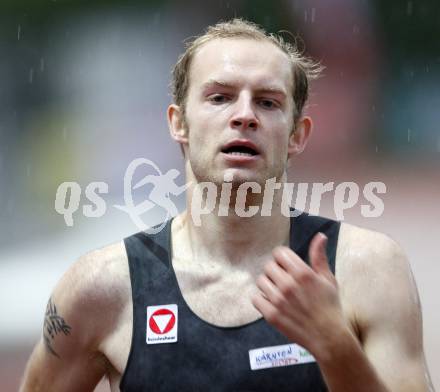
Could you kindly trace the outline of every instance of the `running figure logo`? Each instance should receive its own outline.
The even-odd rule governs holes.
[[[178,210],[174,203],[169,197],[170,194],[177,196],[184,192],[188,188],[189,183],[179,187],[174,181],[180,174],[177,169],[171,169],[164,175],[155,163],[145,158],[139,158],[132,161],[125,172],[124,179],[124,199],[125,205],[115,205],[113,206],[127,213],[139,229],[151,234],[155,234],[161,231],[164,227],[167,221],[178,214]],[[147,226],[140,217],[144,214],[156,206],[163,208],[167,213],[166,218],[159,226],[151,227]],[[136,205],[134,203],[132,191],[140,188],[147,184],[152,184],[153,188],[150,192],[148,199]],[[140,165],[146,165],[152,167],[157,174],[151,174],[146,176],[132,187],[133,176],[136,170]]]

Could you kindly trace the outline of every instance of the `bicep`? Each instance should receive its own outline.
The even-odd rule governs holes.
[[[98,361],[94,361],[80,355],[64,357],[62,350],[58,352],[58,357],[49,351],[42,337],[36,346],[28,362],[20,390],[20,392],[47,391],[47,392],[56,391],[64,392],[85,391],[92,391],[102,377],[104,368],[104,365],[99,365]]]
[[[41,338],[34,350],[28,364],[23,382],[22,391],[92,391],[105,372],[105,360],[96,348],[97,342],[93,319],[89,314],[85,290],[76,283],[79,279],[74,279],[69,271],[58,284],[48,302],[44,315]]]
[[[415,320],[404,319],[398,316],[387,326],[386,322],[381,326],[373,329],[367,334],[363,343],[363,347],[367,356],[375,368],[379,376],[391,391],[407,392],[428,391],[430,382],[423,351],[422,340],[420,326]],[[395,327],[399,320],[403,324]],[[389,317],[396,317],[391,312]]]

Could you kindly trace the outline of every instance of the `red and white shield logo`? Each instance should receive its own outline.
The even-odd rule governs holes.
[[[166,308],[162,308],[157,310],[153,313],[149,319],[149,325],[152,331],[157,334],[161,335],[167,333],[174,327],[176,319],[175,314],[170,310]]]
[[[173,343],[177,341],[177,322],[178,318],[177,309],[177,305],[173,304],[168,305],[150,306],[147,307],[147,329],[146,338],[147,344]]]

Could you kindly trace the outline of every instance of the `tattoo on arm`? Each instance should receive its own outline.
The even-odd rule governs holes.
[[[52,342],[58,333],[62,333],[66,336],[70,334],[71,328],[60,315],[58,315],[56,306],[50,297],[46,310],[44,323],[43,330],[43,337],[46,349],[52,354],[59,358],[59,355],[55,351],[52,346]]]

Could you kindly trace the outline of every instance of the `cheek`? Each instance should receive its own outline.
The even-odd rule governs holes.
[[[284,124],[279,127],[276,131],[269,134],[269,138],[268,142],[272,145],[272,151],[274,151],[274,154],[281,155],[281,158],[285,154],[287,154],[290,134],[287,130],[287,126]]]
[[[211,150],[210,146],[214,143],[213,137],[209,135],[209,129],[204,126],[199,120],[195,121],[190,119],[190,122],[188,126],[188,141],[189,149],[191,153],[190,155],[195,159],[200,159],[197,158],[205,155]]]
[[[208,133],[207,130],[209,131],[209,125],[210,123],[209,118],[203,110],[198,106],[196,111],[193,106],[189,105],[187,107],[185,118],[187,128],[190,134],[193,133],[195,137],[202,137]]]

